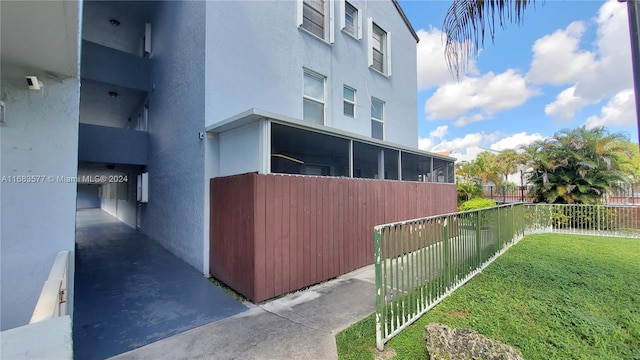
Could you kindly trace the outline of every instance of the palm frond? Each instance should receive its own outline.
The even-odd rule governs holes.
[[[470,58],[477,55],[479,50],[484,43],[486,29],[489,33],[493,43],[495,36],[496,18],[500,27],[504,28],[507,22],[520,25],[523,21],[523,12],[530,3],[534,4],[535,0],[455,0],[447,11],[443,23],[443,33],[446,38],[445,45],[445,56],[450,72],[458,79],[465,73]]]

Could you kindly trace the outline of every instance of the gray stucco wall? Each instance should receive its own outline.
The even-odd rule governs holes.
[[[79,126],[79,160],[84,161],[106,163],[131,164],[146,165],[148,154],[148,136],[147,132],[81,123]]]
[[[78,184],[77,189],[77,195],[76,208],[81,209],[100,208],[100,204],[99,189],[100,185],[94,184]]]
[[[31,183],[14,183],[10,180],[1,183],[1,252],[1,329],[5,330],[28,323],[41,290],[52,266],[56,253],[63,250],[70,250],[69,309],[73,309],[73,267],[75,236],[76,183],[65,183],[58,180],[56,176],[75,177],[77,173],[78,129],[80,85],[78,79],[53,80],[41,73],[8,65],[2,63],[1,96],[6,105],[6,124],[0,127],[1,167],[2,176],[14,176],[31,175],[44,176],[43,182]],[[39,76],[45,87],[39,91],[31,91],[26,88],[24,78],[26,71]]]
[[[106,183],[102,184],[102,195],[99,199],[99,207],[103,210],[110,214],[131,227],[136,229],[137,215],[137,175],[142,172],[135,167],[124,167],[120,169],[127,175],[128,181],[117,183]]]
[[[205,60],[205,2],[195,1],[175,2],[170,1],[159,4],[152,20],[153,29],[152,44],[152,82],[155,88],[150,94],[149,107],[149,155],[148,159],[149,185],[149,203],[145,206],[142,231],[175,254],[199,270],[205,272],[204,265],[204,197],[205,191],[204,140],[199,139],[199,132],[204,130],[205,88],[204,70]]]
[[[371,96],[385,101],[385,140],[406,146],[417,148],[418,140],[416,66],[416,42],[391,1],[349,1],[362,12],[363,37],[358,40],[340,30],[339,1],[332,1],[335,10],[334,41],[331,45],[297,28],[297,1],[253,1],[207,2],[207,18],[212,20],[207,22],[207,126],[252,108],[256,108],[295,118],[301,119],[303,114],[303,67],[326,76],[327,108],[326,125],[366,136],[371,136],[370,106]],[[369,17],[387,32],[391,38],[392,74],[387,77],[368,68],[369,35],[366,22]],[[356,119],[343,115],[343,88],[344,84],[357,90]]]

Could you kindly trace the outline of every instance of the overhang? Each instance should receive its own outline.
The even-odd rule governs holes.
[[[55,76],[68,77],[78,77],[79,71],[79,45],[80,23],[79,19],[82,3],[77,1],[6,1],[0,1],[1,13],[1,59],[3,63],[9,63],[50,73]]]
[[[456,158],[426,151],[368,137],[330,127],[313,124],[294,118],[254,108],[248,110],[219,122],[206,127],[207,133],[222,133],[237,128],[257,122],[262,119],[267,119],[273,122],[279,123],[290,126],[322,133],[347,139],[356,140],[361,142],[384,147],[427,156],[448,161],[455,161]]]

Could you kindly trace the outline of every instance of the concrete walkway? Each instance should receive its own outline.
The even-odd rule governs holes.
[[[247,307],[229,296],[209,281],[198,271],[140,233],[99,209],[78,210],[76,236],[76,259],[73,331],[74,358],[83,360],[102,359],[122,353],[215,321],[246,311]],[[164,355],[155,358],[171,358]]]
[[[375,278],[374,269],[372,265],[342,276],[336,279],[261,305],[251,305],[248,311],[156,342],[129,352],[117,356],[112,359],[306,359],[337,359],[335,336],[337,332],[362,319],[375,311]]]

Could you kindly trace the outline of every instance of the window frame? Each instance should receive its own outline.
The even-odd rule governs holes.
[[[304,23],[305,15],[304,17],[305,7],[314,8],[307,4],[306,6],[307,0],[297,0],[297,24],[299,29],[304,32],[311,35],[316,38],[330,44],[334,42],[334,0],[320,0],[324,2],[323,23],[323,36],[319,36],[311,30],[304,27]]]
[[[388,77],[391,76],[392,63],[391,62],[391,34],[373,21],[370,17],[368,20],[369,39],[368,54],[368,62],[369,68],[380,74]],[[378,51],[382,57],[382,68],[378,69],[374,63],[374,52]],[[377,29],[379,31],[381,39],[380,40],[381,49],[379,51],[375,49],[376,39],[374,38]]]
[[[343,85],[343,115],[355,119],[356,117],[357,109],[356,111],[357,97],[357,90],[349,86],[345,85]],[[344,95],[345,88],[353,92],[353,100],[348,100]],[[345,111],[345,104],[349,104],[353,106],[353,114],[347,114]]]
[[[305,101],[309,101],[318,104],[322,104],[323,117],[321,125],[326,125],[327,121],[327,77],[321,74],[303,67],[303,81],[302,85],[303,103],[303,109],[302,120],[308,121],[305,116],[304,111],[304,105]],[[306,76],[309,76],[318,80],[322,80],[322,88],[323,99],[318,99],[306,94],[305,79]],[[316,122],[310,121],[314,123]]]
[[[362,39],[362,13],[359,8],[358,8],[351,3],[344,0],[340,0],[340,29],[346,34],[358,40]],[[350,8],[354,10],[353,22],[354,20],[353,33],[347,29],[347,23],[346,19],[347,11]]]
[[[371,112],[370,116],[371,120],[371,138],[372,138],[380,140],[384,140],[385,138],[385,125],[384,127],[385,120],[384,122],[385,114],[385,102],[377,98],[373,97],[371,99],[371,106],[372,110],[373,110],[373,105],[375,101],[381,105],[381,118],[379,119],[374,117],[373,111],[372,111]],[[382,131],[381,138],[374,137],[373,130],[373,126],[374,122],[380,123],[382,126]]]

